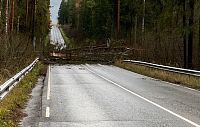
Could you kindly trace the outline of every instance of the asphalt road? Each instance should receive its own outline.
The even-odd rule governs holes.
[[[50,41],[50,43],[53,45],[55,45],[57,49],[62,49],[66,47],[65,42],[59,29],[56,25],[53,25],[51,31],[50,36],[51,34],[50,38],[51,36]]]
[[[41,114],[29,117],[24,120],[22,126],[56,127],[200,127],[200,92],[180,86],[164,82],[144,76],[113,66],[101,65],[73,65],[57,66],[55,65],[50,67],[45,82],[43,90],[42,88],[41,107]],[[40,109],[36,106],[35,110]],[[36,112],[33,109],[32,112]],[[31,110],[30,112],[27,114],[31,114]],[[31,123],[31,119],[33,119]]]

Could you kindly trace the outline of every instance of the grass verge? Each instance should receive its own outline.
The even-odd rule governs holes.
[[[198,77],[192,76],[181,74],[161,70],[148,67],[140,65],[129,63],[125,63],[120,61],[116,61],[114,65],[131,71],[139,74],[146,75],[146,76],[158,79],[169,82],[185,86],[199,90],[200,90],[200,78]]]
[[[44,68],[44,66],[42,63],[38,63],[30,73],[26,75],[16,87],[0,102],[0,127],[16,127],[19,121],[24,115],[21,110],[21,108],[22,110],[29,99],[30,97],[29,93],[30,94],[33,88],[34,88],[38,78],[43,72]]]

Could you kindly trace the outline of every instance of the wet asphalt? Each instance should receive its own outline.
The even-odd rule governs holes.
[[[49,73],[45,79],[43,87],[35,88],[37,92],[33,92],[33,97],[30,101],[25,112],[29,115],[22,121],[22,126],[57,127],[196,127],[200,126],[200,92],[198,91],[189,89],[184,87],[154,79],[131,72],[114,66],[102,65],[65,65],[61,66],[57,65],[51,65]],[[38,114],[30,116],[35,112]]]

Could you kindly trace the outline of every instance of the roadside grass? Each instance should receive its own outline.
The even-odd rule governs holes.
[[[169,82],[181,85],[192,88],[199,90],[200,90],[200,78],[198,77],[192,76],[181,74],[161,70],[148,67],[140,65],[129,63],[124,63],[120,61],[116,61],[114,65],[131,71],[139,74],[146,75],[146,76],[158,79]]]
[[[47,46],[50,40],[50,39],[49,35],[47,35],[44,41],[44,45]]]
[[[26,75],[10,93],[1,101],[0,102],[0,127],[17,127],[18,125],[19,120],[24,116],[26,115],[22,113],[21,108],[22,110],[29,99],[30,97],[29,93],[30,94],[36,83],[38,78],[43,72],[45,67],[42,63],[38,63],[30,73]]]
[[[8,61],[7,59],[5,63],[5,61],[1,61],[0,66],[0,84],[1,86],[4,82],[12,77],[17,73],[26,67],[34,60],[35,56],[33,55],[28,56],[24,55],[26,56],[22,58],[17,57],[13,58],[8,58]]]

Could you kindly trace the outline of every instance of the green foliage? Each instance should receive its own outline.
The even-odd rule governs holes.
[[[110,0],[81,0],[80,5],[76,7],[76,0],[63,0],[60,7],[59,16],[59,23],[63,25],[66,24],[71,24],[72,28],[75,28],[86,33],[90,37],[100,38],[104,38],[111,37],[116,28],[117,2]],[[143,0],[121,0],[120,7],[120,14],[121,34],[126,36],[132,30],[135,23],[134,19],[137,15],[138,21],[138,29],[141,29],[142,19],[144,16],[145,20],[145,28],[146,32],[154,30],[155,24],[159,25],[160,29],[164,29],[168,26],[173,24],[172,20],[179,21],[176,25],[177,29],[182,25],[180,18],[184,13],[183,9],[183,5],[184,1],[180,0],[146,0],[145,5],[145,11],[143,15],[144,4]],[[200,3],[197,0],[196,3]]]
[[[141,49],[148,53],[143,56],[141,56],[140,60],[150,61],[165,64],[169,64],[173,63],[174,67],[178,63],[179,67],[192,68],[193,60],[199,69],[200,65],[200,52],[199,54],[200,46],[200,4],[200,0],[119,0],[121,4],[118,4],[118,0],[80,0],[79,4],[78,0],[69,0],[67,1],[63,0],[62,4],[60,8],[59,19],[59,23],[62,25],[68,25],[74,31],[76,31],[75,35],[78,36],[73,38],[79,38],[77,33],[80,33],[85,37],[81,39],[83,43],[88,38],[93,40],[101,41],[101,44],[105,44],[105,40],[108,38],[111,38],[111,40],[124,40],[126,46],[132,47],[136,49]],[[120,27],[118,32],[118,14],[120,17]],[[64,14],[65,18],[61,18]],[[118,5],[120,7],[118,12]],[[76,41],[80,43],[80,40]]]
[[[63,0],[61,6],[60,5],[59,18],[59,23],[62,24],[71,24],[72,27],[82,31],[88,36],[98,38],[105,38],[110,36],[111,34],[111,30],[114,24],[113,23],[113,19],[114,15],[113,14],[112,16],[114,7],[112,1],[104,0],[99,1],[97,0],[89,0],[81,1],[80,5],[76,7],[75,4],[76,6],[75,0],[68,0],[68,2],[65,2],[65,0]]]
[[[59,16],[58,19],[60,24],[64,24],[68,23],[69,15],[69,10],[67,2],[63,0],[61,3],[59,12]]]
[[[15,33],[16,32],[18,28],[18,23],[19,25],[19,32],[24,34],[27,36],[31,37],[33,29],[34,28],[36,38],[46,39],[45,38],[48,33],[49,33],[50,25],[50,9],[49,11],[50,4],[50,0],[36,0],[36,5],[35,9],[36,9],[34,12],[34,0],[14,0],[15,3],[13,9],[14,7],[14,31],[12,31],[13,32]],[[1,33],[0,34],[5,33],[6,15],[6,0],[0,0],[3,2],[0,2],[0,9],[1,13],[0,18],[0,31],[4,31]],[[8,17],[7,17],[9,22],[8,23],[9,28],[10,29],[11,22],[11,18],[12,10],[11,12],[12,6],[12,0],[9,1],[8,10]],[[35,23],[33,20],[33,15],[35,15]],[[11,32],[10,30],[9,31],[9,35]],[[34,27],[35,24],[35,29]]]
[[[49,9],[50,1],[48,0],[37,0],[36,13],[36,29],[35,33],[37,38],[40,38],[45,39],[45,38],[49,32],[50,26],[49,27],[50,23],[50,14]]]

